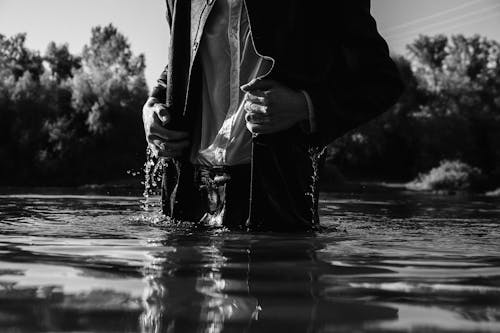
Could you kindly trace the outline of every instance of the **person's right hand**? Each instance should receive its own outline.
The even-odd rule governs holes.
[[[150,97],[143,107],[142,113],[146,139],[150,148],[155,156],[168,158],[181,156],[185,149],[190,146],[189,137],[189,133],[184,131],[178,131],[166,129],[165,125],[169,123],[170,119],[169,111],[165,104],[160,103],[157,99]]]

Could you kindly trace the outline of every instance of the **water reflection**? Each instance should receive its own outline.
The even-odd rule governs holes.
[[[317,259],[316,252],[322,249],[320,242],[311,236],[253,236],[232,234],[225,237],[197,237],[193,240],[193,235],[172,237],[164,240],[157,246],[174,246],[176,251],[157,256],[155,267],[148,267],[146,278],[148,283],[143,299],[145,310],[141,316],[142,332],[183,332],[274,331],[309,332],[321,330],[333,325],[338,328],[360,326],[367,322],[397,319],[397,310],[393,307],[375,304],[346,297],[325,298],[324,292],[332,283],[322,283],[322,276],[347,272]],[[370,267],[362,271],[370,273]],[[372,272],[381,271],[374,268]]]
[[[157,253],[155,263],[145,268],[147,285],[143,298],[143,302],[145,309],[141,317],[142,332],[221,332],[228,321],[241,323],[245,321],[250,322],[259,308],[258,302],[249,295],[246,278],[233,280],[226,276],[226,269],[230,259],[226,255],[224,239],[187,235],[171,236],[156,244],[159,246],[174,246],[177,251],[165,254]],[[246,266],[242,269],[235,262],[236,271],[246,272],[248,265],[244,260],[240,263]],[[240,250],[246,252],[245,248]]]
[[[200,230],[188,224],[170,224],[159,216],[141,210],[137,198],[84,196],[0,196],[0,332],[76,331],[81,332],[249,332],[398,331],[419,330],[500,332],[500,212],[498,204],[490,199],[437,198],[395,193],[358,195],[346,194],[323,198],[320,204],[325,229],[315,235],[269,234],[241,234],[212,229]]]

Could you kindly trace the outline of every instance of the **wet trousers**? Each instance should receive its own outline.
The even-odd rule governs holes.
[[[227,227],[231,229],[245,229],[249,213],[250,197],[250,179],[251,171],[250,164],[234,166],[206,166],[196,165],[195,170],[196,184],[199,190],[200,200],[199,200],[201,212],[204,213],[201,222],[212,225],[219,225]]]
[[[319,224],[318,207],[318,185],[320,169],[324,162],[324,149],[315,148],[303,143],[297,131],[286,133],[270,134],[263,138],[258,137],[253,139],[253,165],[209,167],[194,165],[188,160],[178,160],[168,164],[164,171],[162,185],[162,198],[163,212],[174,219],[193,222],[202,221],[235,229],[251,231],[268,231],[291,232],[312,230]]]

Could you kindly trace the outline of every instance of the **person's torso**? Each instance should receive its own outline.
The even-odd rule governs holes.
[[[337,33],[339,25],[346,24],[342,18],[335,15],[337,2],[322,2],[314,5],[304,0],[275,0],[271,1],[255,0],[241,0],[248,8],[249,25],[258,54],[276,60],[270,78],[280,81],[293,88],[304,88],[318,84],[325,80],[333,64],[342,69],[343,64],[341,59]],[[167,104],[171,105],[184,115],[187,111],[196,113],[199,106],[195,99],[199,96],[190,86],[194,78],[196,84],[199,79],[196,63],[199,59],[199,52],[204,30],[211,12],[218,0],[193,0],[189,3],[177,0],[167,0],[170,12],[174,14],[172,20],[170,54],[169,64],[170,75],[167,87]]]
[[[253,43],[245,2],[241,0],[216,0],[213,5],[207,20],[202,29],[198,53],[201,72],[201,103],[201,112],[198,118],[198,130],[193,133],[193,146],[191,152],[191,161],[196,164],[211,165],[234,165],[250,163],[251,157],[251,133],[246,129],[245,118],[245,112],[243,108],[244,92],[240,91],[240,86],[269,71],[272,65],[271,61],[264,59],[256,53]],[[196,7],[192,7],[191,17],[196,17]]]

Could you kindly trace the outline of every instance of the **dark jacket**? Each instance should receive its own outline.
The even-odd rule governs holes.
[[[370,0],[343,0],[311,2],[306,0],[246,0],[252,33],[257,52],[274,59],[275,65],[269,77],[292,88],[302,89],[308,92],[313,103],[318,129],[315,134],[306,134],[297,126],[283,132],[254,137],[253,145],[250,218],[249,227],[275,224],[302,227],[317,223],[317,174],[322,158],[320,153],[325,145],[352,129],[384,112],[397,100],[403,89],[399,74],[389,55],[388,47],[377,31],[375,22],[370,13]],[[193,131],[200,108],[201,73],[196,55],[206,21],[214,0],[167,0],[167,19],[171,29],[170,52],[167,66],[153,91],[153,96],[165,101],[175,115],[170,125],[172,129]],[[197,219],[191,207],[195,188],[192,175],[193,168],[185,158],[175,162],[177,167],[166,171],[165,184],[165,214],[184,219]]]

